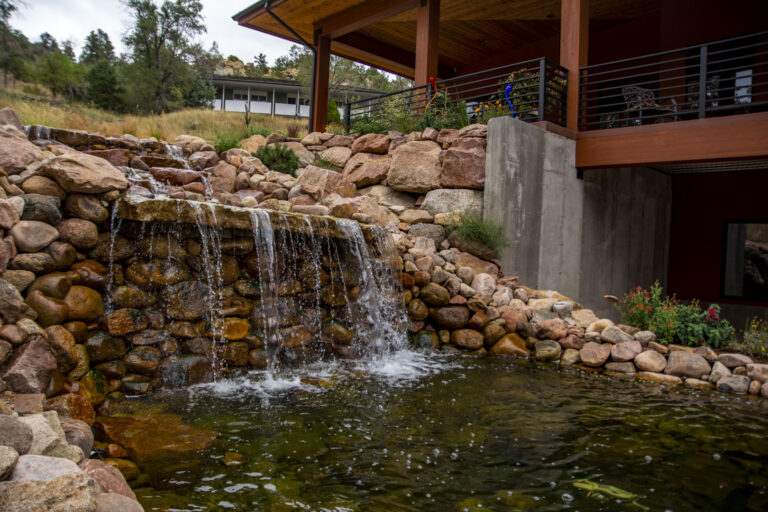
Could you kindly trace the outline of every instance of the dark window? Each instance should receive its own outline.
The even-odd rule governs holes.
[[[768,222],[731,222],[725,224],[725,249],[723,275],[723,296],[761,302],[768,302]]]

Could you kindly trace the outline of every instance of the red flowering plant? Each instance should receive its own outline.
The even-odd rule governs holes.
[[[621,316],[622,322],[644,330],[651,330],[655,332],[658,339],[663,343],[669,343],[673,340],[676,327],[677,300],[674,296],[670,298],[665,295],[661,286],[657,281],[648,289],[638,286],[629,291],[616,305],[618,311]]]

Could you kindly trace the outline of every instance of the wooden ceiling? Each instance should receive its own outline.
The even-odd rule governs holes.
[[[559,36],[560,27],[560,0],[442,0],[440,13],[439,60],[441,77],[452,75],[454,70],[501,55],[508,49]],[[335,54],[391,71],[406,76],[412,76],[413,72],[416,31],[416,8],[410,8],[336,38],[332,41],[331,50]],[[308,42],[313,43],[315,26],[345,10],[366,3],[365,0],[271,0],[269,9]],[[599,26],[613,25],[632,19],[651,15],[658,12],[661,0],[590,0],[590,22],[593,29]],[[234,17],[242,25],[299,43],[298,39],[264,10],[263,0]],[[379,4],[390,0],[378,0]]]

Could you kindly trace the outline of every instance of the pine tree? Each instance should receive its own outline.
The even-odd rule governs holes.
[[[116,59],[114,51],[114,47],[107,33],[100,29],[95,31],[91,31],[86,38],[84,46],[80,56],[80,62],[87,65],[91,65],[96,63],[101,60],[105,60],[110,63],[114,63]]]
[[[107,59],[101,59],[92,65],[89,69],[86,75],[86,80],[87,84],[86,95],[87,100],[100,108],[107,110],[121,110],[122,106],[122,99],[121,101],[122,89],[118,82],[117,75],[113,66]]]

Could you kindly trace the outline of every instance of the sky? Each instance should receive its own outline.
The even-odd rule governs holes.
[[[99,28],[107,32],[118,54],[124,50],[122,38],[131,22],[120,0],[26,0],[26,5],[11,18],[11,26],[21,31],[32,41],[37,41],[40,34],[47,31],[59,42],[71,40],[78,56],[88,33]],[[252,61],[260,52],[265,54],[271,65],[277,57],[288,54],[291,43],[282,39],[239,26],[230,17],[253,4],[257,0],[202,0],[204,21],[208,31],[199,38],[207,49],[215,40],[223,56],[235,55],[245,62]]]

